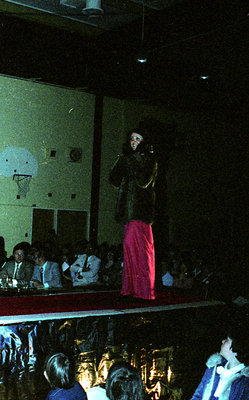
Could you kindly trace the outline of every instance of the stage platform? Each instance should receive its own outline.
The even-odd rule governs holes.
[[[82,292],[76,291],[55,293],[53,292],[34,292],[30,293],[20,292],[4,292],[0,297],[0,324],[8,324],[37,321],[77,318],[92,316],[119,315],[146,312],[156,312],[190,308],[195,308],[211,306],[223,305],[224,303],[218,300],[208,300],[179,290],[177,291],[171,290],[158,292],[155,300],[151,301],[144,301],[137,299],[124,299],[120,302],[119,291],[86,291]]]
[[[76,360],[76,378],[86,390],[94,384],[104,382],[108,370],[115,360],[127,360],[140,370],[147,393],[151,393],[149,399],[169,398],[176,390],[175,381],[169,382],[167,377],[170,370],[174,376],[181,376],[181,389],[186,386],[187,390],[193,392],[194,388],[189,386],[189,375],[182,376],[182,367],[183,357],[178,355],[180,346],[184,348],[192,348],[191,356],[186,365],[191,365],[194,358],[193,351],[199,354],[208,346],[207,332],[213,332],[212,327],[219,321],[218,327],[222,325],[222,318],[227,315],[227,305],[221,301],[203,298],[186,291],[178,290],[159,291],[155,300],[147,302],[131,299],[120,301],[119,291],[93,290],[79,289],[68,292],[29,291],[14,289],[0,292],[0,400],[40,400],[45,399],[49,389],[43,375],[43,365],[48,354],[63,352]],[[193,371],[191,367],[190,374],[192,380]],[[201,345],[203,339],[206,346]]]

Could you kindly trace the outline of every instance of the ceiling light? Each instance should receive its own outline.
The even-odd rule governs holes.
[[[147,57],[144,48],[144,2],[143,4],[142,19],[142,23],[141,40],[141,46],[139,51],[136,57],[136,61],[140,63],[146,63],[147,61]]]
[[[137,62],[142,63],[146,63],[148,61],[147,58],[145,50],[142,48],[141,48],[138,53],[136,59]]]
[[[86,6],[87,7],[83,8],[82,13],[85,15],[93,16],[94,15],[101,15],[105,12],[104,11],[101,7],[101,0],[86,0]]]

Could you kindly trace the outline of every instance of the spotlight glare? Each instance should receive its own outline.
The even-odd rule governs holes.
[[[140,56],[138,57],[137,58],[137,62],[142,63],[146,63],[147,62],[147,58],[146,57],[142,57]]]

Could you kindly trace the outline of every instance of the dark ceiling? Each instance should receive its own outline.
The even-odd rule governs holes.
[[[21,0],[17,2],[1,0],[0,4],[1,50],[0,73],[60,85],[78,88],[102,95],[131,99],[139,98],[150,103],[167,105],[171,109],[222,113],[234,118],[247,115],[249,84],[249,5],[247,0],[155,0],[139,1],[103,0],[101,6],[103,13],[97,16],[85,15],[82,11],[87,5],[85,0]],[[144,10],[144,47],[149,62],[141,64],[136,62],[136,56],[141,47],[143,8]]]

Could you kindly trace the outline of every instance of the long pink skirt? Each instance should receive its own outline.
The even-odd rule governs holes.
[[[142,221],[132,220],[124,226],[124,239],[123,244],[124,260],[122,280],[122,286],[121,295],[129,295],[144,299],[155,299],[155,264],[154,243],[151,225]]]

